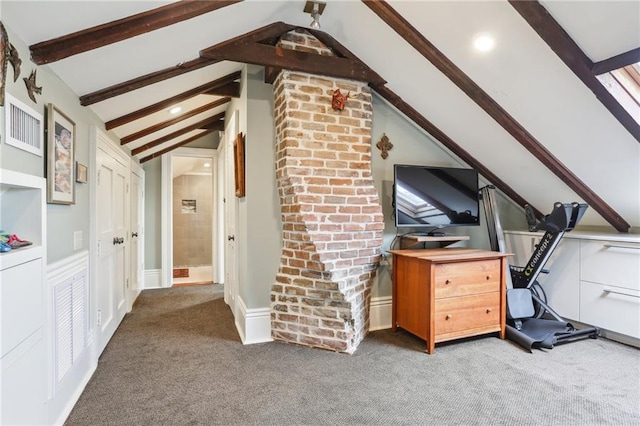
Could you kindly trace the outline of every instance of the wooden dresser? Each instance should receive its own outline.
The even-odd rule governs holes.
[[[399,327],[425,340],[427,344],[426,352],[432,354],[436,343],[493,332],[498,332],[501,339],[505,339],[506,306],[505,302],[507,265],[506,258],[509,254],[469,248],[436,248],[416,250],[392,250],[393,258],[393,275],[392,328],[395,332]]]

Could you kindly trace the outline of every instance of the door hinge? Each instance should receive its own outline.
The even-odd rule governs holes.
[[[100,185],[101,175],[101,170],[98,170],[97,175],[97,185]]]
[[[97,243],[97,254],[98,258],[100,256],[101,248],[101,242],[100,239]]]
[[[97,313],[97,325],[100,326],[101,324],[101,310],[98,310]]]

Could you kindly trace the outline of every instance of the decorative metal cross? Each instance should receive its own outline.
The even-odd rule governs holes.
[[[388,156],[388,151],[389,151],[393,148],[393,144],[390,142],[388,137],[383,133],[382,137],[381,137],[380,141],[377,142],[376,146],[380,151],[381,149],[381,157],[385,160]]]

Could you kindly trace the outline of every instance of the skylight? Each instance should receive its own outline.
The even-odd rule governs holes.
[[[638,62],[597,76],[598,79],[634,119],[640,126],[640,62]]]

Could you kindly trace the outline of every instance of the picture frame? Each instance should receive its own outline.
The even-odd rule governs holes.
[[[54,105],[50,102],[47,106],[47,158],[46,162],[47,174],[47,202],[53,204],[61,204],[70,205],[75,204],[75,189],[74,185],[75,177],[75,122]]]
[[[88,170],[86,165],[84,165],[76,161],[76,182],[81,183],[87,183]]]
[[[234,162],[235,192],[236,197],[245,197],[245,146],[244,148],[245,140],[244,136],[241,131],[236,137],[233,144],[234,148]]]

